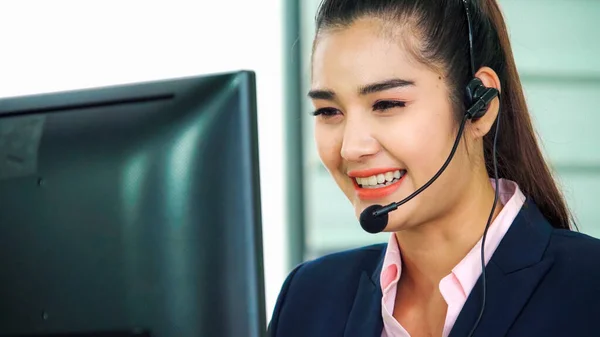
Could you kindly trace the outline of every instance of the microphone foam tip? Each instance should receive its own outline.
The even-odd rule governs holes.
[[[360,216],[360,224],[363,229],[364,230],[369,233],[374,234],[378,233],[384,230],[387,225],[388,221],[388,215],[389,214],[385,213],[379,216],[373,215],[373,212],[381,208],[381,205],[371,205],[362,212]]]

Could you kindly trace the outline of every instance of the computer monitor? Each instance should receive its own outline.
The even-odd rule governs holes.
[[[0,100],[0,299],[0,335],[37,336],[54,335],[83,336],[228,337],[260,337],[266,335],[262,249],[255,81],[253,71],[235,72],[4,99]]]

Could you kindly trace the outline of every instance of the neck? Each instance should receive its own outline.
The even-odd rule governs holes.
[[[482,237],[493,204],[495,192],[486,173],[485,178],[486,183],[471,184],[465,197],[447,213],[443,216],[427,223],[396,233],[402,257],[402,281],[414,291],[426,295],[438,290],[440,280],[451,272],[454,267],[461,261]],[[498,199],[492,222],[502,209],[502,205]]]

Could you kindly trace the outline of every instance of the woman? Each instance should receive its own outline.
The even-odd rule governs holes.
[[[286,337],[475,336],[598,336],[600,288],[600,241],[571,230],[570,214],[538,146],[521,87],[502,15],[495,0],[325,0],[319,10],[312,59],[312,89],[309,95],[315,107],[315,138],[322,162],[353,205],[357,216],[374,204],[384,205],[404,199],[429,181],[445,162],[458,134],[461,140],[451,161],[437,180],[413,199],[391,212],[384,230],[391,234],[388,243],[333,254],[300,265],[291,272],[282,288],[269,327],[270,336]],[[486,88],[495,88],[501,94],[490,101],[480,117],[467,120],[462,134],[458,131],[469,104],[464,91],[474,74]],[[498,118],[497,169],[500,180],[494,179],[494,137]],[[472,31],[472,60],[469,45],[469,17]],[[482,275],[482,241],[484,247],[485,279]]]

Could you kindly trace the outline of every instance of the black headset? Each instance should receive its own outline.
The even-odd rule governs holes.
[[[472,27],[469,7],[466,0],[462,0],[465,9],[467,20],[469,39],[470,68],[473,79],[467,84],[466,91],[466,105],[469,107],[466,111],[468,118],[475,120],[483,116],[487,112],[490,102],[496,97],[500,95],[498,89],[485,87],[480,79],[475,76],[475,71],[473,51],[473,40]]]
[[[498,89],[485,87],[480,79],[475,77],[475,72],[473,50],[473,36],[470,12],[467,0],[462,0],[466,13],[469,37],[469,46],[471,71],[473,78],[468,84],[466,88],[466,101],[468,108],[465,114],[469,119],[475,120],[484,116],[487,111],[492,100],[500,95]],[[468,336],[472,337],[484,313],[486,298],[486,288],[485,257],[484,253],[485,241],[490,224],[497,204],[499,191],[498,181],[497,148],[497,141],[500,122],[501,107],[499,105],[498,114],[495,121],[496,126],[493,143],[493,152],[492,150],[494,172],[495,190],[494,202],[486,224],[481,243],[482,293],[482,302],[479,314]]]
[[[473,78],[468,84],[466,90],[466,100],[470,107],[466,111],[468,118],[475,120],[483,116],[487,111],[491,100],[499,95],[498,89],[485,87],[482,82],[479,78]]]

